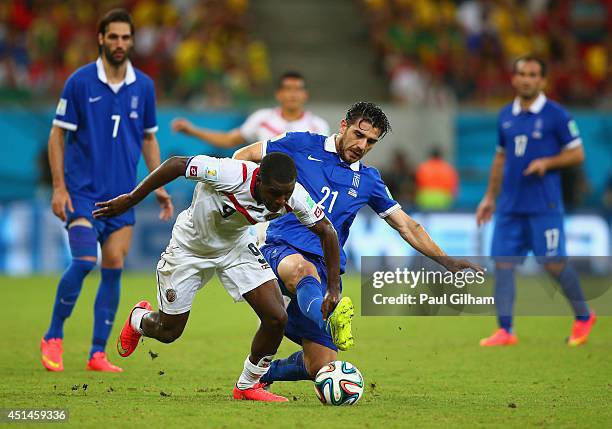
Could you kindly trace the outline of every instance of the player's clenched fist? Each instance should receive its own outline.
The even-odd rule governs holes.
[[[107,217],[111,217],[119,215],[125,212],[136,204],[136,202],[133,197],[129,194],[123,194],[113,199],[102,202],[97,202],[96,206],[100,208],[92,212],[94,218]]]

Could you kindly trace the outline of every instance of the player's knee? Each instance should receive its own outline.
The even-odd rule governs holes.
[[[293,269],[291,273],[291,278],[289,283],[295,288],[300,281],[305,277],[312,276],[318,279],[319,278],[318,273],[315,266],[311,263],[303,259],[300,259],[293,264]]]
[[[69,243],[73,259],[89,261],[95,263],[97,260],[97,236],[96,232],[91,224],[87,219],[79,218],[72,222],[68,227],[68,233]]]
[[[288,316],[285,309],[283,307],[279,307],[276,311],[266,316],[262,321],[262,325],[266,325],[266,328],[271,329],[277,331],[284,331],[286,325],[288,320]]]
[[[157,338],[160,342],[168,344],[173,342],[181,336],[182,332],[182,330],[170,329],[165,329],[162,327],[163,328],[159,330]]]

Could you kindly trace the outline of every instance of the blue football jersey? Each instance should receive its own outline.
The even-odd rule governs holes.
[[[581,145],[582,141],[575,122],[566,110],[556,103],[548,99],[541,93],[527,111],[522,111],[518,99],[504,107],[498,116],[498,150],[503,150],[505,154],[505,161],[502,186],[497,205],[498,212],[524,214],[554,212],[563,213],[563,206],[560,171],[556,170],[548,171],[542,178],[535,174],[524,176],[523,172],[533,160],[557,155],[563,150]]]
[[[109,85],[100,57],[96,62],[83,66],[71,75],[66,83],[57,107],[53,124],[69,131],[66,135],[64,173],[67,188],[72,197],[81,198],[94,201],[102,201],[132,190],[136,184],[137,165],[140,158],[144,134],[157,132],[154,85],[151,79],[128,63],[125,82],[116,93]]]
[[[291,156],[295,161],[299,182],[319,204],[336,229],[341,249],[341,270],[344,271],[346,256],[343,247],[348,237],[350,228],[357,213],[363,206],[369,205],[382,219],[401,207],[391,196],[377,169],[363,165],[358,161],[350,165],[340,159],[336,152],[335,135],[329,137],[305,132],[296,132],[281,135],[264,143],[262,156],[271,152],[282,152]],[[266,243],[286,243],[301,250],[318,255],[323,256],[319,238],[300,223],[292,213],[271,222],[267,231]]]

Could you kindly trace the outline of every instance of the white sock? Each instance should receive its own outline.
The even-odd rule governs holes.
[[[274,355],[264,356],[257,365],[253,364],[248,355],[245,361],[243,371],[236,384],[237,387],[242,390],[252,388],[268,370],[271,362],[273,361]]]
[[[141,328],[141,322],[144,315],[150,312],[150,311],[144,308],[137,308],[135,309],[134,309],[131,316],[130,323],[133,328],[134,329],[141,334],[143,334],[143,332]]]

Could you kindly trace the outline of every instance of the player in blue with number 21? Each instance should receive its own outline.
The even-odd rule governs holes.
[[[363,165],[360,161],[391,128],[385,113],[378,106],[368,102],[359,102],[350,107],[340,125],[339,132],[328,137],[310,133],[286,133],[265,142],[257,142],[236,152],[235,158],[259,162],[267,153],[280,152],[288,154],[295,160],[298,172],[298,180],[318,202],[336,229],[341,247],[346,243],[352,222],[360,209],[368,205],[393,228],[397,230],[407,243],[453,272],[468,268],[480,269],[466,260],[457,260],[447,256],[432,240],[425,230],[401,209],[400,205],[391,197],[377,169]],[[340,298],[341,285],[328,281],[320,244],[316,235],[301,225],[294,215],[272,221],[267,232],[266,244],[260,249],[277,275],[283,293],[292,298],[287,309],[288,319],[284,335],[304,348],[286,359],[274,361],[261,381],[265,383],[313,379],[321,367],[336,359],[338,349],[347,351],[354,343],[351,331],[353,307],[349,297]],[[344,323],[337,323],[338,328],[329,329],[326,322],[328,311],[322,304],[331,294],[338,303],[333,317],[344,317]],[[346,254],[341,251],[341,272],[345,272]]]
[[[117,218],[98,220],[91,216],[96,202],[107,200],[117,195],[128,192],[135,186],[137,166],[141,152],[150,171],[160,165],[160,151],[155,135],[157,129],[154,86],[150,78],[132,67],[129,56],[133,46],[134,30],[131,18],[125,10],[116,9],[107,13],[99,22],[97,35],[100,55],[96,62],[85,65],[72,74],[67,81],[58,104],[49,139],[49,159],[53,182],[52,210],[54,214],[66,223],[72,257],[72,261],[60,279],[56,295],[50,326],[41,341],[42,363],[48,371],[63,371],[63,326],[72,311],[80,293],[84,279],[97,263],[97,243],[101,244],[101,280],[94,306],[94,324],[92,344],[87,365],[87,370],[118,372],[123,370],[107,361],[105,346],[113,325],[120,295],[120,278],[125,257],[130,244],[135,217],[132,209]],[[169,195],[160,187],[155,194],[161,206],[160,219],[167,220],[172,217],[173,208]]]

